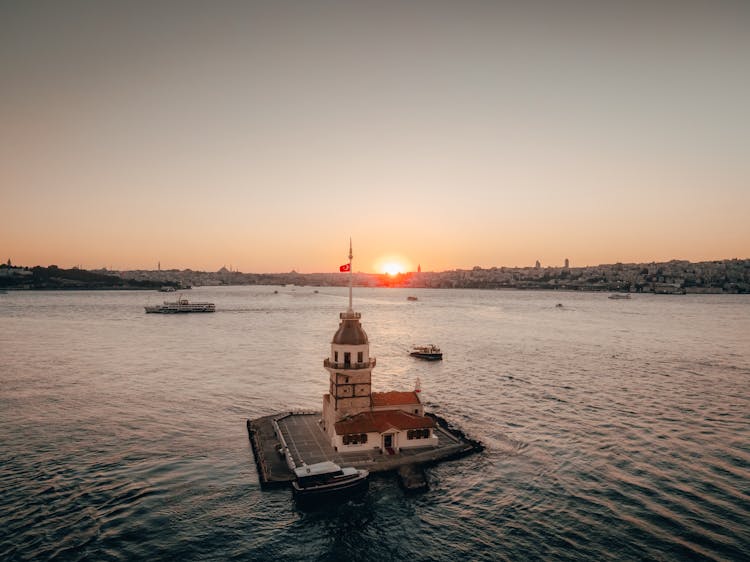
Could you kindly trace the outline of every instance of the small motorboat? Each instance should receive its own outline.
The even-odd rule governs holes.
[[[429,360],[442,360],[443,355],[439,347],[433,344],[423,345],[422,346],[414,345],[410,354],[413,357]]]
[[[415,296],[409,295],[411,296],[407,296],[407,300],[410,301],[416,301],[419,299]]]
[[[348,495],[367,490],[369,473],[367,470],[350,467],[342,468],[331,460],[309,465],[305,464],[294,469],[296,479],[292,482],[293,492],[296,499],[305,500],[341,495]]]
[[[608,296],[609,299],[617,300],[624,299],[631,299],[631,298],[630,294],[626,293],[615,293]]]

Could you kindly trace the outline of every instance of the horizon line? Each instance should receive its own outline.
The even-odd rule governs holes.
[[[321,271],[301,272],[294,269],[287,271],[243,271],[233,268],[227,269],[225,265],[216,270],[185,268],[162,268],[156,269],[134,268],[116,268],[105,266],[93,268],[86,268],[78,264],[68,267],[62,267],[56,264],[26,266],[13,264],[10,258],[5,262],[0,263],[0,267],[29,268],[42,267],[46,268],[55,267],[62,269],[78,269],[88,271],[102,271],[117,272],[140,271],[154,272],[165,271],[192,271],[200,273],[217,273],[224,269],[228,273],[233,273],[257,275],[287,275],[291,274],[308,275],[332,274],[340,272],[333,269],[329,271]],[[698,261],[692,261],[687,259],[673,258],[663,261],[654,260],[637,262],[614,262],[582,265],[578,266],[570,265],[566,269],[578,269],[606,266],[627,265],[664,264],[675,262],[686,262],[692,264],[697,264],[736,261],[750,261],[750,257],[740,258],[735,257],[731,258],[717,258]],[[421,273],[441,273],[453,271],[470,271],[478,268],[482,270],[501,269],[537,269],[536,264],[520,266],[497,265],[484,267],[477,265],[469,267],[457,267],[452,269],[434,270],[422,270]],[[540,264],[538,269],[565,269],[565,265],[544,265]],[[390,275],[385,272],[364,271],[360,270],[352,273],[372,275]],[[402,275],[418,272],[412,271],[399,272],[395,275]]]

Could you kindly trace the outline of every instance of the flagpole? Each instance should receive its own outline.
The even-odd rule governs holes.
[[[351,236],[350,238],[349,261],[349,306],[348,310],[350,313],[353,312],[352,299],[352,282],[353,278],[352,265],[352,257],[353,259]]]

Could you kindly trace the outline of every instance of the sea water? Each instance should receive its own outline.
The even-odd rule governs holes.
[[[598,293],[456,290],[354,289],[354,301],[378,363],[372,374],[374,390],[411,390],[419,377],[426,406],[487,446],[483,453],[428,468],[429,492],[406,496],[392,476],[374,476],[365,497],[310,512],[297,509],[288,490],[260,490],[244,420],[292,408],[319,409],[329,381],[322,364],[347,302],[346,288],[258,287],[200,287],[184,293],[187,299],[216,302],[216,314],[146,315],[142,306],[163,300],[157,292],[8,292],[0,300],[0,560],[619,560],[746,559],[750,550],[750,297],[730,295],[680,296],[634,295],[631,300],[610,300]],[[422,362],[407,355],[412,344],[437,343],[445,353],[443,362]]]

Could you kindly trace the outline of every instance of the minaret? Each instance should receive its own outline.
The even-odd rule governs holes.
[[[360,323],[361,314],[353,311],[352,300],[352,251],[350,239],[349,262],[349,305],[347,311],[340,313],[340,325],[332,340],[330,356],[324,360],[324,366],[329,373],[329,393],[323,396],[323,427],[332,439],[334,435],[334,424],[344,418],[371,409],[371,373],[377,361],[369,356],[369,342],[367,336]]]

